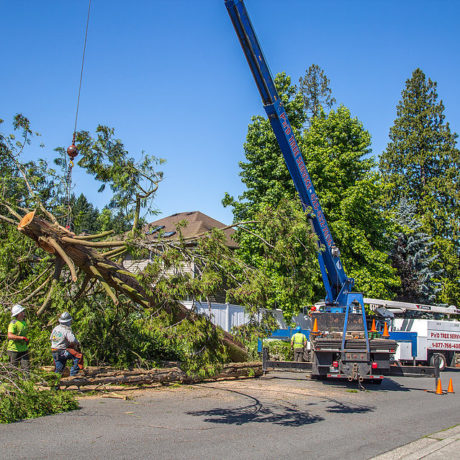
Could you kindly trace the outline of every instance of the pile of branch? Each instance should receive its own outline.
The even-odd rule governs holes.
[[[195,377],[191,377],[177,367],[145,370],[147,369],[122,370],[106,367],[91,367],[84,370],[78,375],[74,377],[63,377],[60,382],[61,387],[75,387],[110,385],[146,385],[155,384],[184,383],[195,383],[205,380]],[[247,363],[234,363],[226,364],[220,373],[214,377],[205,379],[208,380],[231,379],[249,377],[257,377],[263,374],[261,362],[249,362]]]

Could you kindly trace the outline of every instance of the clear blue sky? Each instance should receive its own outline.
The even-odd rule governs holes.
[[[137,156],[142,150],[167,160],[163,168],[165,178],[158,192],[156,205],[162,216],[184,211],[198,210],[226,223],[232,222],[231,210],[222,208],[221,201],[226,191],[237,197],[244,189],[239,177],[238,162],[244,159],[243,145],[251,115],[265,115],[259,95],[222,0],[139,0],[131,2],[115,0],[93,0],[80,108],[78,128],[93,131],[99,123],[113,127],[132,155]],[[336,101],[348,107],[372,135],[374,155],[379,155],[385,148],[402,89],[414,69],[419,67],[432,79],[438,82],[438,92],[446,107],[446,116],[454,131],[460,132],[459,49],[460,2],[437,0],[378,1],[246,0],[246,5],[273,75],[284,70],[296,82],[313,62],[326,70]],[[27,157],[50,157],[55,146],[69,146],[73,129],[88,0],[49,1],[0,0],[0,50],[2,62],[0,77],[0,118],[5,120],[3,131],[9,129],[13,114],[20,112],[30,118],[33,129],[41,133],[46,150],[38,149],[38,142],[27,151]],[[108,197],[97,193],[98,186],[77,167],[74,174],[76,193],[82,192],[101,209]]]

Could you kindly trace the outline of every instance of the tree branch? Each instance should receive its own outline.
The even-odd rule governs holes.
[[[60,239],[67,243],[75,245],[80,245],[88,247],[97,247],[101,248],[106,247],[119,247],[126,246],[126,241],[112,241],[94,242],[75,238],[65,237],[65,236]]]
[[[105,237],[109,235],[114,233],[114,230],[109,230],[98,234],[90,235],[78,235],[74,238],[76,239],[81,240],[90,240]]]
[[[37,312],[37,316],[41,316],[48,307],[51,302],[53,294],[56,289],[60,276],[64,263],[60,257],[56,257],[55,268],[50,288],[46,297],[41,307]]]
[[[62,248],[57,242],[57,241],[52,238],[46,238],[45,240],[50,246],[54,248],[59,255],[67,265],[68,266],[71,273],[72,281],[76,282],[78,278],[77,277],[75,267],[73,263]]]
[[[27,302],[45,287],[51,280],[53,276],[54,275],[50,275],[42,284],[26,297],[18,302],[20,304],[26,303]]]

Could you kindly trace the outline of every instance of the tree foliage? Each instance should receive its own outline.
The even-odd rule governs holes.
[[[443,290],[438,299],[444,302],[458,303],[460,298],[460,211],[459,203],[460,193],[460,153],[456,146],[457,134],[452,132],[445,119],[443,102],[438,99],[437,84],[425,76],[422,70],[416,69],[407,81],[397,108],[397,116],[390,130],[390,141],[380,160],[380,170],[388,191],[386,205],[388,209],[395,210],[403,198],[415,205],[416,218],[421,222],[423,231],[434,239],[433,254],[439,255],[439,261],[446,271],[442,281]]]
[[[54,390],[40,388],[39,386],[54,386],[57,380],[55,375],[48,375],[43,372],[38,372],[34,371],[26,377],[21,371],[11,366],[0,363],[0,423],[10,423],[25,419],[29,419],[63,412],[73,410],[79,407],[75,397],[72,393],[66,392],[57,392]]]
[[[382,212],[380,204],[383,199],[382,189],[379,177],[374,170],[375,162],[370,155],[370,136],[358,119],[352,117],[350,111],[341,105],[337,110],[333,110],[327,115],[323,112],[313,120],[310,129],[304,133],[300,143],[307,166],[335,241],[341,251],[343,264],[348,276],[355,278],[357,289],[369,296],[387,298],[392,296],[392,292],[399,282],[387,256],[390,247],[391,223]]]
[[[133,221],[133,230],[138,226],[141,207],[147,208],[148,213],[154,212],[153,201],[159,184],[163,177],[163,173],[157,170],[155,166],[163,164],[165,160],[142,152],[141,160],[137,161],[131,156],[120,140],[114,138],[114,129],[99,125],[96,130],[96,135],[92,137],[88,131],[78,132],[77,140],[82,157],[77,164],[102,183],[99,191],[103,191],[108,184],[113,192],[109,205],[109,209],[116,209],[123,221]]]
[[[326,114],[320,107],[318,116],[311,118],[309,130],[301,131],[307,117],[304,107],[302,94],[290,85],[290,79],[284,73],[276,77],[275,82],[290,120],[335,241],[342,251],[342,260],[348,275],[356,279],[357,287],[368,295],[378,297],[392,297],[394,289],[399,283],[388,257],[390,244],[391,222],[381,212],[382,193],[378,175],[374,172],[375,162],[370,156],[370,136],[357,119],[352,117],[349,110],[342,106]],[[247,161],[240,163],[242,181],[247,188],[238,199],[225,195],[224,204],[233,206],[234,220],[250,220],[267,206],[274,206],[282,200],[290,201],[300,211],[301,207],[283,157],[268,121],[260,117],[254,117],[248,129],[247,141],[244,147]],[[291,303],[285,311],[289,315],[298,310],[301,306],[312,302],[324,296],[319,269],[314,253],[302,252],[304,258],[296,261],[295,270],[302,271],[304,265],[314,268],[316,276],[309,275],[305,278],[310,287],[304,286],[302,303],[297,303],[295,309]],[[259,242],[247,234],[240,239],[240,251],[247,260],[256,265]],[[293,221],[294,225],[299,225],[302,221],[297,214]],[[280,283],[278,291],[283,292],[283,287]],[[309,233],[310,229],[306,227],[305,232]]]
[[[103,240],[110,232],[97,235],[75,234],[59,224],[66,219],[65,187],[57,187],[48,201],[41,201],[51,180],[45,175],[47,168],[43,168],[43,181],[37,181],[34,173],[19,161],[20,153],[13,145],[6,146],[4,154],[10,163],[10,176],[4,179],[10,186],[17,176],[19,187],[16,192],[25,205],[19,208],[9,201],[6,191],[0,198],[0,223],[8,229],[2,237],[6,247],[9,241],[18,255],[22,255],[24,263],[13,265],[7,249],[0,252],[0,259],[3,307],[19,302],[28,307],[35,363],[49,363],[49,331],[61,311],[68,310],[75,319],[75,329],[83,345],[83,351],[93,365],[104,363],[119,366],[138,364],[151,365],[163,360],[179,360],[191,372],[201,376],[218,369],[219,364],[235,354],[236,347],[227,334],[215,327],[205,318],[187,311],[178,301],[184,298],[206,299],[224,288],[228,297],[248,306],[253,312],[282,300],[267,272],[275,267],[286,271],[284,295],[289,289],[293,298],[298,294],[297,284],[303,279],[290,266],[298,255],[293,249],[294,245],[308,252],[312,244],[311,235],[299,231],[299,227],[290,225],[294,209],[269,207],[263,210],[259,232],[246,228],[264,244],[274,246],[275,252],[261,253],[264,260],[263,270],[248,264],[226,246],[223,233],[217,230],[192,240],[182,237],[181,230],[186,221],[177,227],[178,240],[171,241],[160,237],[147,245],[143,231],[139,233],[140,221],[138,211],[144,205],[148,211],[151,205],[143,203],[153,197],[162,175],[153,170],[156,159],[146,156],[142,162],[134,162],[120,141],[113,139],[113,130],[99,126],[94,137],[82,132],[77,137],[81,142],[79,166],[86,169],[115,192],[109,211],[122,209],[122,222],[134,222],[131,232],[116,239]],[[83,196],[72,200],[75,230],[84,232],[86,224],[105,230],[104,225],[112,225],[113,221],[105,209],[93,223],[96,211]],[[132,274],[112,259],[127,251],[133,259],[142,258],[149,260],[146,270]],[[55,163],[60,169],[51,174],[58,185],[66,171],[66,161],[63,149],[57,149],[58,158]],[[5,309],[0,317],[4,329],[9,319],[9,312]],[[188,266],[192,261],[199,273],[198,277],[191,276]],[[274,234],[286,233],[286,241],[274,241]],[[20,237],[17,229],[19,220],[22,233],[31,239]],[[53,215],[59,211],[59,220]],[[35,211],[25,215],[31,208]],[[38,319],[34,313],[43,315]]]
[[[321,109],[326,110],[332,108],[336,101],[332,95],[332,91],[330,87],[330,81],[323,70],[317,64],[312,64],[306,71],[305,75],[299,79],[299,86],[303,101],[306,114],[309,121],[314,118],[320,115]]]
[[[51,170],[42,160],[38,160],[39,168],[31,163],[21,164],[20,159],[23,149],[30,145],[30,124],[25,117],[19,115],[15,118],[14,127],[19,133],[20,142],[12,135],[2,135],[2,186],[0,224],[5,231],[1,233],[0,267],[1,299],[4,310],[0,316],[3,331],[9,320],[9,306],[19,301],[29,310],[30,332],[33,346],[33,362],[49,364],[49,330],[56,321],[56,316],[64,310],[69,310],[76,320],[75,327],[90,363],[108,363],[121,366],[134,363],[159,361],[163,359],[182,359],[189,362],[188,368],[198,370],[197,362],[223,362],[226,351],[220,343],[221,334],[205,320],[195,321],[184,334],[189,340],[175,340],[174,336],[182,326],[174,326],[174,311],[161,312],[162,303],[146,308],[147,300],[141,305],[129,296],[131,291],[120,291],[116,298],[98,274],[91,279],[80,272],[74,285],[71,274],[57,255],[46,252],[38,238],[39,248],[31,239],[21,237],[16,228],[19,220],[31,208],[59,232],[66,234],[53,213],[63,222],[66,216],[65,188],[59,186],[64,183],[67,164],[63,149],[57,149],[56,165],[60,170]],[[142,162],[135,162],[124,148],[122,142],[113,138],[113,130],[99,126],[95,138],[86,133],[80,133],[77,137],[81,142],[79,165],[94,174],[104,185],[109,184],[114,192],[111,208],[123,211],[121,222],[139,224],[138,210],[143,206],[150,211],[151,205],[146,201],[153,197],[161,177],[153,168],[158,162],[154,157],[144,156]],[[102,212],[94,222],[97,212],[84,197],[80,197],[72,206],[77,231],[86,230],[83,226],[111,226],[115,222],[108,211]],[[108,257],[106,265],[116,270],[116,264],[111,265]],[[35,316],[36,312],[44,312],[42,319]],[[132,278],[135,284],[135,275],[124,275]],[[95,264],[94,260],[88,259],[88,263]]]
[[[399,231],[396,232],[394,245],[391,252],[392,264],[396,269],[401,281],[401,285],[397,292],[397,300],[416,303],[421,302],[428,304],[436,302],[436,294],[441,290],[440,281],[442,270],[434,268],[438,255],[432,255],[433,239],[421,230],[421,224],[415,216],[415,205],[403,198],[399,204],[395,218]]]

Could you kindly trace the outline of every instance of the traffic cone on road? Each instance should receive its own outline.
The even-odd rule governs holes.
[[[388,327],[387,323],[385,322],[384,326],[384,330],[382,336],[382,338],[389,338],[389,334]]]
[[[377,332],[376,328],[375,319],[373,319],[372,324],[372,326],[370,332],[375,333],[373,332]]]
[[[435,393],[438,395],[442,395],[443,394],[441,382],[441,379],[438,379],[438,381],[436,391]]]
[[[453,393],[451,394],[455,393],[453,389],[453,387],[452,378],[450,378],[448,386],[447,393]]]

